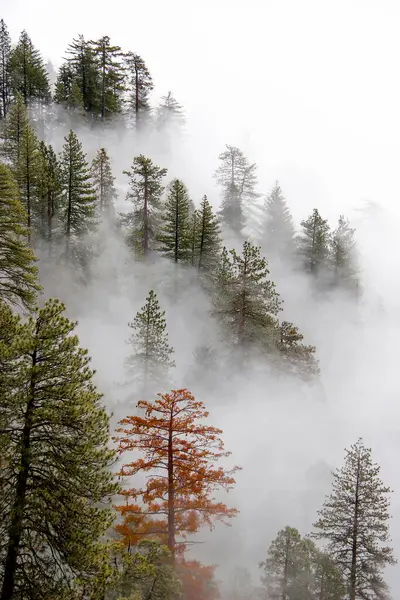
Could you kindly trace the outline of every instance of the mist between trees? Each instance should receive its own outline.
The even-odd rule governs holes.
[[[195,544],[212,547],[213,537],[207,537],[217,523],[233,526],[243,511],[226,500],[226,491],[234,498],[236,481],[240,482],[242,468],[224,445],[222,428],[210,425],[215,397],[225,416],[235,405],[235,388],[243,377],[267,391],[266,405],[286,394],[320,408],[326,401],[318,347],[292,318],[279,287],[287,281],[302,281],[297,291],[321,307],[340,301],[354,319],[364,299],[354,228],[342,214],[332,226],[316,208],[295,225],[279,181],[264,196],[258,188],[257,167],[238,147],[227,145],[215,159],[214,180],[219,190],[220,208],[206,194],[194,199],[186,182],[152,156],[138,152],[119,168],[105,142],[123,131],[139,147],[146,136],[156,141],[164,157],[184,138],[185,113],[170,91],[156,108],[151,105],[152,77],[142,56],[113,45],[109,37],[86,41],[81,34],[72,41],[57,73],[51,70],[24,30],[13,45],[3,20],[0,24],[0,362],[0,599],[156,600],[161,599],[211,600],[215,598],[304,600],[381,599],[390,597],[384,569],[395,562],[389,540],[389,491],[361,438],[346,451],[344,466],[333,473],[332,494],[327,496],[308,535],[289,525],[279,530],[259,562],[259,585],[244,565],[233,569],[236,557],[228,563],[234,575],[220,582],[216,564],[200,561]],[[98,325],[109,365],[95,371],[76,334],[100,314]],[[89,159],[83,138],[102,140]],[[88,350],[96,355],[97,341]]]

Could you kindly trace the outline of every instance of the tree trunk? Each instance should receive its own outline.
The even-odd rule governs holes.
[[[18,474],[14,502],[12,509],[12,518],[9,531],[9,537],[6,556],[4,566],[4,576],[0,600],[12,600],[14,594],[17,563],[23,529],[24,512],[26,504],[27,484],[30,466],[30,438],[34,411],[35,385],[34,376],[32,371],[30,389],[30,396],[25,415],[25,421],[22,436],[20,469]],[[37,361],[36,350],[32,355],[32,367],[35,367]]]
[[[175,538],[175,512],[174,481],[173,477],[174,473],[173,454],[173,433],[172,429],[173,425],[173,409],[171,409],[168,442],[168,547],[172,556],[172,564],[175,565],[175,547],[176,543]]]
[[[350,577],[350,595],[349,600],[356,600],[357,567],[358,545],[358,523],[359,501],[360,468],[360,457],[358,457],[355,501],[353,524],[352,541],[352,557]]]

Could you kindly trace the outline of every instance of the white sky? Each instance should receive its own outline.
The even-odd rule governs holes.
[[[213,138],[212,151],[222,150],[225,143],[240,145],[259,166],[262,191],[266,191],[278,177],[297,218],[317,204],[330,217],[367,198],[396,210],[400,196],[400,117],[400,35],[400,3],[388,0],[249,0],[240,3],[236,0],[149,0],[141,3],[130,0],[68,0],[1,0],[1,15],[8,25],[14,40],[25,27],[46,58],[58,64],[71,38],[82,32],[88,38],[109,34],[113,42],[139,53],[146,59],[160,95],[170,89],[186,108],[201,148],[207,148],[207,137]]]

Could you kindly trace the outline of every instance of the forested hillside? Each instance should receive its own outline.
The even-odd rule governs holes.
[[[357,433],[341,464],[323,467],[324,489],[296,515],[287,510],[279,499],[260,506],[258,487],[287,461],[298,476],[295,456],[319,457],[316,447],[327,434],[322,424],[329,384],[345,376],[329,369],[334,353],[329,341],[342,334],[343,348],[357,330],[365,300],[355,227],[343,214],[330,224],[317,206],[297,224],[279,180],[268,191],[260,188],[256,163],[240,148],[228,144],[214,157],[213,186],[194,196],[176,158],[185,138],[185,110],[169,90],[158,105],[152,104],[153,79],[143,57],[106,36],[93,41],[78,34],[67,47],[57,73],[25,30],[13,41],[2,19],[0,31],[0,600],[166,600],[265,599],[300,600],[388,599],[385,567],[396,564],[389,537],[390,493],[369,450]],[[240,435],[224,436],[233,414],[239,420]],[[267,535],[259,547],[260,523],[271,514]],[[246,523],[248,541],[243,541],[234,522]],[[299,416],[303,417],[302,433],[290,428]],[[236,534],[220,538],[225,524]],[[296,439],[290,460],[286,441]]]

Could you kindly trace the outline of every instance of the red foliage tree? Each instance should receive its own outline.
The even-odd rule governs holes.
[[[177,567],[177,572],[182,584],[182,597],[186,600],[218,600],[220,595],[217,583],[215,579],[215,565],[203,565],[194,559],[193,561],[180,561]]]
[[[156,537],[168,545],[174,561],[176,553],[182,554],[188,542],[188,536],[198,531],[203,524],[212,528],[216,520],[229,524],[228,520],[239,512],[214,499],[214,492],[221,487],[227,491],[236,483],[232,476],[240,467],[235,467],[228,471],[214,465],[218,460],[231,454],[225,451],[223,442],[220,438],[221,430],[198,422],[209,417],[203,403],[195,400],[194,396],[186,389],[179,389],[163,395],[159,394],[154,402],[140,401],[137,408],[145,410],[144,416],[130,416],[120,422],[121,427],[116,432],[122,434],[115,438],[119,445],[119,452],[133,451],[140,452],[141,458],[123,466],[120,475],[132,477],[142,472],[150,472],[143,487],[129,489],[122,492],[126,499],[126,504],[115,507],[122,514],[122,523],[115,527],[127,546],[134,545],[140,537]]]

